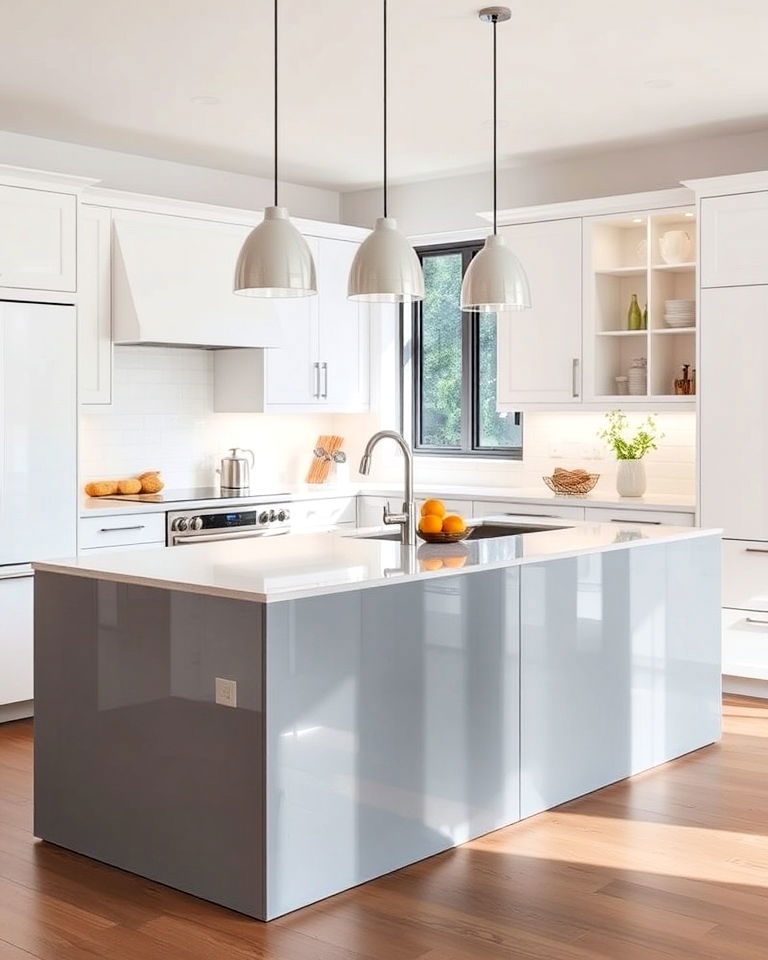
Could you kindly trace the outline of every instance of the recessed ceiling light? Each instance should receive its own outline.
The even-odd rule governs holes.
[[[634,218],[633,221],[635,223],[642,223],[644,222],[642,218]]]
[[[691,218],[694,216],[694,213],[692,212],[687,212],[686,211],[685,216]]]
[[[195,96],[191,97],[191,102],[197,105],[206,106],[212,106],[220,104],[220,98],[213,96],[202,95],[200,96]]]

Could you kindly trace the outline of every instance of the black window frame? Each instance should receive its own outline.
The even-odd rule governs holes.
[[[490,458],[519,461],[523,459],[523,441],[516,447],[480,446],[479,361],[479,343],[481,315],[479,311],[461,311],[462,384],[461,395],[462,416],[461,421],[461,447],[438,447],[421,444],[421,340],[422,302],[415,302],[411,311],[411,358],[412,362],[411,409],[412,447],[416,455],[439,457]],[[462,257],[462,277],[473,257],[482,249],[482,241],[431,245],[415,248],[422,266],[425,256],[460,253]],[[514,414],[514,423],[522,428],[522,417],[519,412]]]

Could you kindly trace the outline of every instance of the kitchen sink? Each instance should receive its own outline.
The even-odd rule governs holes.
[[[466,538],[464,542],[476,540],[493,539],[555,530],[568,529],[564,525],[547,525],[491,523],[477,525]],[[396,542],[400,542],[400,534],[398,530],[383,533],[357,536],[356,538],[374,540]]]

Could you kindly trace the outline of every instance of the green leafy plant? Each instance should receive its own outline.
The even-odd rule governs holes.
[[[657,441],[663,439],[664,434],[658,432],[657,426],[654,418],[649,415],[639,426],[635,434],[631,439],[627,439],[625,435],[629,425],[628,419],[623,410],[614,410],[606,413],[607,427],[597,433],[613,451],[618,460],[638,460],[644,457],[649,451],[657,449]]]

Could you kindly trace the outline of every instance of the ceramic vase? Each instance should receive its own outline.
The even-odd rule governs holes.
[[[641,497],[646,491],[646,473],[643,459],[626,459],[618,461],[617,486],[617,491],[621,497]]]

